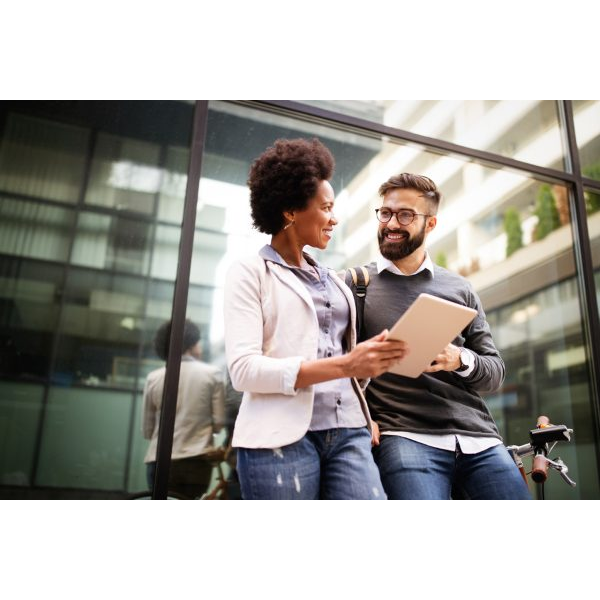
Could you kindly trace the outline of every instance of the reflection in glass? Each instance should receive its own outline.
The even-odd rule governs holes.
[[[45,260],[66,261],[68,257],[71,233],[75,218],[74,210],[60,208],[35,202],[0,197],[0,253],[18,256],[23,256]]]
[[[111,216],[85,212],[80,214],[75,237],[71,262],[77,265],[141,274],[147,274],[150,262],[150,251],[153,226],[150,222],[125,218],[118,215]]]
[[[0,376],[12,379],[41,381],[48,376],[51,357],[52,342],[58,323],[60,301],[63,289],[64,268],[38,261],[0,255]]]
[[[542,262],[543,254],[550,258],[571,247],[572,241],[568,192],[564,186],[551,185],[501,170],[492,170],[478,165],[479,184],[472,187],[467,184],[443,196],[438,217],[438,225],[429,238],[429,247],[434,260],[441,261],[451,269],[465,276],[470,276],[482,271],[478,277],[482,278],[487,270],[501,263],[505,263],[505,269],[514,264],[517,270],[522,269],[529,263]],[[473,173],[472,165],[466,165],[461,169],[463,181]],[[501,274],[497,271],[489,271],[491,281],[497,280]]]
[[[76,203],[79,197],[83,180],[88,147],[89,131],[80,127],[54,122],[19,114],[8,114],[4,135],[0,140],[0,192],[10,192],[26,196],[71,203]]]
[[[600,209],[600,191],[594,190],[588,189],[590,190],[585,190],[584,194],[586,206],[586,211],[589,216],[589,219],[591,219],[593,214],[598,212]]]
[[[219,293],[219,289],[212,286],[191,285],[189,291],[187,316],[199,326],[201,331],[201,343],[203,354],[203,359],[207,362],[216,360],[221,361],[223,357],[219,354],[213,356],[213,347],[212,343],[215,338],[221,340],[222,338],[222,328],[221,307],[216,300],[221,298]],[[220,280],[217,276],[216,281]]]
[[[89,182],[85,198],[86,203],[149,214],[153,214],[156,196],[162,185],[162,171],[158,166],[160,149],[159,145],[106,134],[99,134],[94,151]]]
[[[144,459],[149,441],[143,438],[141,429],[142,417],[143,397],[141,393],[136,393],[134,399],[134,408],[131,426],[131,447],[129,456],[128,471],[126,490],[130,493],[142,491],[147,489],[146,466]],[[145,373],[144,378],[148,374]]]
[[[586,101],[573,101],[573,108],[577,141],[580,153],[581,169],[583,176],[600,182],[600,101],[588,100]],[[592,254],[593,267],[595,272],[595,285],[598,308],[600,312],[600,190],[588,188],[584,190],[589,235]]]
[[[582,174],[586,177],[600,182],[600,101],[586,100],[588,101],[573,101],[573,108],[577,143],[579,148]]]
[[[33,465],[35,443],[44,390],[42,385],[25,384],[0,381],[0,441],[0,484],[12,486],[25,486],[31,484],[31,472]]]
[[[152,336],[160,324],[171,317],[174,283],[171,281],[168,282],[155,280],[150,280],[148,287],[148,298],[146,306],[146,318],[144,322],[144,331],[147,332],[149,337],[144,337],[145,343],[150,344]],[[155,353],[152,347],[151,353]]]
[[[227,237],[219,231],[196,230],[194,241],[194,253],[202,258],[193,262],[190,275],[190,282],[196,284],[202,284],[212,286],[215,277],[215,273],[226,247]],[[158,226],[156,235],[151,274],[156,278],[174,281],[177,267],[180,237],[180,228],[166,226]]]
[[[546,289],[529,295],[512,304],[489,313],[490,323],[494,321],[493,331],[507,366],[507,377],[501,393],[487,399],[496,420],[503,423],[506,443],[520,444],[527,440],[527,432],[533,425],[534,415],[547,414],[555,424],[564,423],[574,428],[574,443],[563,445],[558,452],[569,466],[569,474],[578,482],[577,495],[557,477],[550,477],[546,486],[546,498],[597,497],[599,491],[596,470],[593,423],[590,417],[590,391],[588,379],[588,353],[581,330],[581,314],[576,279],[572,277]]]
[[[56,102],[0,102],[0,378],[0,493],[1,497],[122,497],[125,491],[146,488],[135,465],[148,443],[138,437],[139,424],[137,396],[148,372],[163,364],[149,349],[151,334],[172,312],[173,282],[150,281],[155,220],[175,223],[178,237],[185,193],[193,104],[177,102]],[[70,203],[63,209],[56,202]]]
[[[588,189],[584,192],[588,217],[587,221],[594,272],[595,284],[597,304],[597,308],[600,314],[600,191]]]
[[[66,284],[61,330],[52,380],[63,385],[83,384],[92,386],[131,387],[135,385],[139,367],[137,356],[145,307],[144,280],[89,270],[72,269]]]
[[[523,101],[495,100],[440,100],[436,101],[378,100],[352,101],[331,100],[327,101],[302,101],[317,107],[373,121],[392,127],[413,133],[443,140],[479,150],[485,150],[507,157],[548,167],[564,169],[563,153],[556,102],[551,101],[529,100]]]
[[[65,488],[81,488],[115,490],[124,489],[128,432],[132,401],[131,394],[76,388],[51,387],[49,393],[39,464],[35,481],[35,485]]]
[[[187,182],[187,171],[189,160],[189,152],[188,148],[171,147],[167,148],[165,163],[161,181],[161,185],[158,200],[158,219],[161,221],[166,221],[180,224],[182,219],[185,194]]]

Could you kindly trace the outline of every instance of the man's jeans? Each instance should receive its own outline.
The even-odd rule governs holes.
[[[383,485],[389,499],[496,499],[532,499],[529,491],[516,465],[503,445],[498,445],[476,454],[463,454],[458,447],[455,452],[434,448],[409,439],[393,435],[381,435],[380,445],[375,447],[373,451],[376,462],[379,468]]]
[[[237,467],[243,499],[363,499],[384,500],[385,496],[377,468],[371,454],[371,436],[366,427],[332,429],[320,431],[309,431],[297,442],[277,449],[237,449]]]

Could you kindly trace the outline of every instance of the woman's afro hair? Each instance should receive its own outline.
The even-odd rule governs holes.
[[[301,139],[279,139],[254,161],[250,169],[248,183],[251,193],[250,197],[251,211],[254,227],[260,231],[272,235],[278,233],[285,225],[284,211],[303,210],[307,205],[309,200],[315,196],[319,182],[330,179],[333,173],[335,162],[331,152],[317,139],[308,140]]]

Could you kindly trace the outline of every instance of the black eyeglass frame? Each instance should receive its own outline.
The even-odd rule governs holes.
[[[407,226],[413,223],[413,222],[417,216],[431,217],[433,215],[422,213],[418,213],[410,209],[401,209],[397,211],[393,211],[385,207],[376,209],[375,210],[378,221],[382,223],[389,223],[395,214],[397,220],[400,225]],[[391,213],[389,218],[386,220],[382,219],[379,214],[382,209]],[[400,213],[411,214],[412,218],[408,222],[404,222],[405,220],[401,220]]]

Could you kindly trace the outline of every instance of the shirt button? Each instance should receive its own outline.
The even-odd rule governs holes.
[[[331,357],[332,356],[332,352],[327,352],[327,357]]]
[[[327,334],[329,333],[329,330],[328,329],[324,329],[324,333]]]
[[[330,302],[326,302],[325,306],[328,308],[332,307],[331,306],[331,303]]]
[[[338,406],[341,405],[341,399],[338,398],[337,400],[337,404]]]

